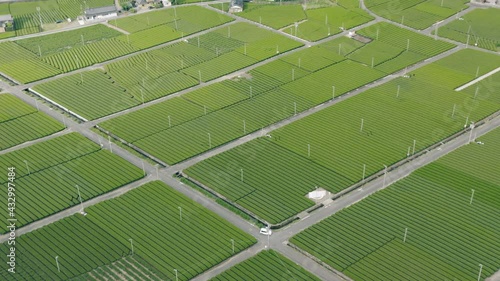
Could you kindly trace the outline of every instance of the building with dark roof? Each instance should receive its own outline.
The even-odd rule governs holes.
[[[115,5],[111,6],[109,6],[94,8],[90,8],[85,10],[85,16],[86,20],[92,20],[117,16],[118,11]]]

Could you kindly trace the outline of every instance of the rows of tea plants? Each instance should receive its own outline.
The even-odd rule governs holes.
[[[252,3],[248,3],[243,11],[243,12],[237,14],[237,15],[250,20],[269,26],[273,28],[278,29],[288,26],[306,19],[306,15],[301,5],[280,5],[273,3],[264,3],[266,4],[258,3],[254,4]],[[215,8],[220,8],[220,5],[215,4]]]
[[[64,129],[64,126],[44,113],[38,111],[12,95],[8,94],[0,94],[0,150],[2,150],[28,141],[37,139],[54,133]]]
[[[409,51],[428,57],[434,56],[447,50],[452,49],[455,45],[427,36],[419,34],[415,32],[385,22],[381,22],[362,29],[356,32],[359,34],[370,38],[373,40],[379,40],[394,47]]]
[[[161,281],[166,279],[160,272],[148,264],[140,257],[136,255],[130,255],[124,257],[109,264],[96,268],[89,272],[74,278],[72,278],[68,281],[80,281],[103,280],[116,280],[122,278],[141,280]]]
[[[342,32],[343,29],[350,29],[375,19],[365,11],[357,8],[349,9],[339,6],[328,7],[306,10],[307,20],[298,25],[297,30],[293,27],[285,28],[284,31],[310,41],[317,41],[323,38]]]
[[[500,182],[496,168],[500,163],[498,156],[500,149],[498,141],[500,130],[497,129],[479,139],[484,145],[473,143],[459,149],[417,171],[387,188],[349,207],[296,235],[290,241],[354,279],[374,278],[379,279],[413,279],[416,275],[429,280],[439,279],[484,280],[498,270],[500,245],[496,234],[499,230],[497,218],[494,214],[500,212]]]
[[[401,2],[381,0],[367,0],[365,3],[366,7],[378,15],[395,22],[420,30],[427,28],[440,21],[450,17],[462,10],[467,8],[468,1],[460,0],[449,0],[445,1],[433,0],[413,0]]]
[[[383,41],[374,41],[375,47],[369,47],[371,43],[365,45],[355,40],[347,38],[339,38],[314,47],[301,50],[272,62],[258,67],[248,72],[210,86],[199,89],[182,96],[204,108],[206,115],[200,116],[172,128],[156,127],[152,130],[143,129],[144,125],[134,126],[134,131],[147,133],[134,133],[137,137],[131,138],[124,128],[131,122],[116,122],[114,128],[110,128],[111,132],[118,131],[117,135],[170,164],[176,163],[208,150],[295,114],[381,78],[387,73],[349,59],[365,48],[376,50],[381,54],[385,54],[383,48],[399,51],[398,47]],[[190,68],[192,77],[201,76],[203,81],[205,72],[195,72],[197,65]],[[248,40],[262,40],[262,34],[250,33]],[[435,52],[433,44],[439,45],[443,42],[431,40],[428,47]],[[228,36],[229,30],[225,27],[217,30]],[[241,35],[238,31],[234,38],[231,32],[232,40],[240,40]],[[141,118],[136,124],[146,124],[147,120]],[[234,24],[235,29],[242,28],[243,24]],[[232,51],[218,57],[234,54]],[[149,112],[148,107],[139,111]],[[417,33],[414,38],[421,39]]]
[[[500,25],[500,11],[497,9],[491,8],[489,9],[477,9],[470,12],[465,15],[460,19],[457,19],[444,26],[440,26],[438,29],[438,35],[444,37],[460,42],[476,46],[498,52],[500,44],[500,35],[498,30],[490,28],[491,25]],[[435,34],[435,29],[432,33]]]
[[[69,31],[56,33],[50,35],[34,37],[15,41],[14,42],[36,54],[44,56],[51,54],[56,53],[95,42],[112,38],[121,35],[122,33],[106,26],[101,24],[91,26]]]
[[[99,70],[95,70],[69,76],[38,85],[33,89],[84,117],[88,119],[95,119],[131,107],[140,103],[150,101],[194,86],[199,83],[211,80],[251,65],[276,54],[275,49],[278,45],[282,53],[301,46],[298,42],[246,23],[239,23],[230,26],[235,34],[222,43],[212,38],[223,38],[226,34],[227,28],[222,27],[199,37],[192,38],[187,42],[181,42],[105,65],[105,73]],[[67,70],[79,68],[96,60],[103,59],[108,55],[108,50],[118,51],[118,49],[102,47],[102,51],[93,53],[86,61],[82,61],[83,54],[77,55],[73,61],[63,57],[75,51],[83,50],[86,46],[43,58],[51,63]],[[112,42],[122,42],[115,39],[108,39],[87,46],[91,47]],[[236,50],[219,53],[217,48],[223,49],[227,46],[240,47]],[[125,45],[124,54],[131,47],[125,43],[120,43]],[[240,32],[248,32],[249,37],[242,37]],[[249,44],[247,51],[241,49],[244,44]],[[89,84],[89,80],[96,81]]]
[[[37,59],[36,55],[20,46],[12,42],[4,42],[0,44],[0,61],[3,61],[0,65],[0,72],[1,72],[20,82],[28,82],[42,79],[51,76],[61,73],[58,69]]]
[[[57,138],[5,154],[0,156],[0,163],[4,163],[9,167],[16,167],[19,172],[16,178],[15,185],[23,188],[16,189],[16,217],[18,227],[43,218],[79,203],[78,187],[83,201],[87,200],[139,179],[143,176],[143,171],[129,163],[125,160],[105,150],[98,150],[101,148],[80,136],[66,135]],[[1,215],[4,219],[8,218],[8,212],[6,208]],[[7,201],[7,187],[1,195]],[[7,182],[2,183],[6,188]]]
[[[270,280],[301,280],[320,281],[317,277],[302,268],[274,250],[260,251],[258,254],[234,266],[211,279],[211,281],[234,280],[258,280],[263,278],[264,276]]]
[[[430,82],[420,74],[414,76],[410,72],[410,78],[401,77],[377,87],[274,131],[270,135],[270,141],[287,151],[274,156],[287,164],[293,156],[302,158],[302,165],[307,166],[308,160],[337,174],[337,180],[323,183],[324,188],[333,192],[344,189],[376,172],[384,169],[384,164],[389,166],[461,130],[472,121],[480,120],[500,109],[500,104],[486,94],[474,98],[470,93],[454,91],[454,87],[445,87],[454,76],[442,75]],[[193,177],[259,215],[266,220],[274,222],[306,209],[296,205],[286,204],[290,209],[282,208],[281,200],[302,200],[307,192],[298,187],[287,189],[286,194],[291,194],[296,189],[298,193],[285,199],[268,194],[281,194],[280,184],[287,181],[291,175],[286,171],[280,172],[278,167],[267,167],[271,160],[263,156],[252,158],[251,167],[266,167],[260,170],[253,171],[253,175],[245,171],[244,178],[258,177],[259,184],[249,186],[245,180],[246,188],[239,188],[240,192],[251,193],[239,200],[234,196],[232,188],[221,188],[220,175],[231,172],[237,182],[239,168],[249,169],[244,155],[254,155],[257,151],[249,144],[247,150],[244,146],[231,150],[199,163],[192,168],[197,172]],[[194,132],[183,144],[195,150],[196,146],[207,146],[206,136],[198,129],[199,143],[193,143],[189,141],[196,138]],[[164,147],[159,151],[153,151],[149,145],[152,153],[170,161],[181,151]],[[169,139],[168,144],[175,143],[167,131],[156,135]],[[424,73],[427,69],[432,72],[435,65],[432,64],[414,72]],[[494,59],[495,55],[473,51],[481,56]],[[217,131],[214,123],[206,123],[211,125],[211,132]],[[456,53],[456,57],[461,57],[470,51]],[[474,78],[462,77],[462,84]],[[278,206],[279,210],[271,211],[269,206]],[[316,185],[308,184],[309,191],[313,190]],[[309,173],[296,173],[308,178]],[[217,135],[212,133],[212,145]],[[224,123],[224,128],[229,130],[230,126]],[[162,146],[157,138],[157,148]],[[178,136],[182,135],[179,127],[177,131]],[[239,157],[232,156],[238,150]],[[228,187],[237,185],[231,182]],[[287,188],[294,185],[286,183]],[[441,84],[433,83],[441,80]],[[267,202],[263,208],[262,202]],[[345,180],[339,181],[340,176]],[[273,171],[267,176],[269,170]]]
[[[174,280],[176,270],[179,280],[187,280],[218,264],[255,243],[255,239],[192,200],[159,181],[146,184],[119,197],[99,203],[86,209],[87,217],[77,214],[16,238],[17,264],[17,274],[11,274],[6,271],[0,273],[2,280],[65,280],[79,276],[94,269],[110,264],[129,254],[135,259],[139,259],[140,263],[160,272],[163,280]],[[6,255],[10,246],[5,243],[0,246],[0,252]],[[55,262],[56,255],[60,268],[60,273]],[[180,218],[179,207],[183,211]]]
[[[293,216],[298,212],[314,205],[313,201],[306,198],[307,193],[321,187],[332,193],[340,192],[342,186],[351,184],[351,180],[321,165],[310,159],[279,146],[279,139],[275,143],[266,139],[259,139],[218,155],[184,170],[186,174],[214,190],[228,199],[250,210],[258,216],[273,224],[278,223]]]
[[[41,84],[36,85],[33,90],[39,93],[57,103],[61,104],[68,109],[79,114],[85,118],[91,120],[110,114],[110,113],[126,109],[134,106],[140,104],[141,100],[140,93],[135,93],[137,96],[118,85],[107,75],[100,70],[94,70],[72,75]]]

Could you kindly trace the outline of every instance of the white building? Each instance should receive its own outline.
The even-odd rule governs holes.
[[[243,10],[244,5],[243,0],[231,0],[229,10],[230,13],[235,13],[242,12]]]

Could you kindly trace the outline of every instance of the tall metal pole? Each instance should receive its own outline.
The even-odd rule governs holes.
[[[292,81],[294,81],[294,69],[292,69]]]
[[[249,86],[250,98],[252,98],[252,86],[251,85]]]
[[[178,207],[179,211],[180,221],[182,221],[182,208],[180,206]]]
[[[336,98],[335,97],[335,87],[336,86],[332,85],[332,99]]]
[[[43,28],[43,25],[40,12],[40,7],[36,7],[36,9],[38,12],[39,19],[40,23],[40,27]]]
[[[474,98],[475,100],[476,98],[479,90],[479,86],[477,86],[475,91]]]
[[[407,232],[408,228],[405,228],[404,238],[403,242],[405,243],[406,242]]]
[[[243,122],[243,133],[246,134],[246,123],[244,119]]]
[[[454,104],[453,107],[452,116],[450,117],[454,118],[454,116],[456,109],[456,104]]]
[[[240,175],[241,178],[241,182],[243,182],[243,170],[241,167],[240,171],[241,177]]]
[[[134,252],[133,244],[133,240],[131,237],[129,240],[131,244],[131,253],[133,256]]]
[[[384,170],[383,185],[384,188],[386,185],[386,179],[387,171],[387,167],[388,166],[384,165],[385,169]]]
[[[199,82],[201,85],[202,81],[201,74],[201,70],[199,70]]]
[[[413,147],[412,154],[415,154],[416,142],[416,140],[414,140],[413,143]]]
[[[35,100],[37,111],[39,111],[39,105],[37,100],[35,97]]]
[[[371,64],[371,68],[375,67],[374,66],[374,57],[372,57]]]
[[[311,147],[309,143],[308,146],[308,157],[310,157]]]
[[[478,65],[476,72],[476,79],[479,75],[479,67]]]
[[[232,245],[232,253],[234,254],[235,253],[234,240],[235,239],[231,239]]]
[[[400,90],[400,85],[398,85],[397,90],[397,98],[399,98]]]
[[[409,51],[410,41],[410,39],[407,39],[407,47],[406,51]]]
[[[362,117],[361,121],[360,132],[364,131],[363,130],[364,120]]]
[[[294,103],[294,115],[298,114],[297,113],[297,105],[295,101]]]
[[[474,193],[475,190],[473,189],[471,189],[472,193],[471,192],[470,204],[472,204]]]
[[[77,185],[75,185],[77,189],[80,203],[81,203],[81,212],[85,211],[84,210],[84,209],[81,196],[79,186]]]
[[[28,161],[26,160],[22,161],[25,162],[28,173],[29,176],[30,174],[30,170],[28,165]]]
[[[143,174],[145,177],[146,174],[145,169],[145,165],[143,160],[141,161],[142,163]]]
[[[60,268],[58,260],[58,256],[55,257],[55,258],[58,271],[59,272],[60,272]]]
[[[482,269],[483,265],[481,264],[479,264],[480,268],[478,276],[478,279],[476,280],[480,281],[481,277]]]
[[[470,132],[469,139],[468,143],[470,143],[472,139],[472,135],[474,127],[475,126],[473,122],[471,122],[470,127],[471,128]]]
[[[112,145],[110,136],[108,136],[108,141],[111,154],[112,153],[113,153],[112,149]]]
[[[177,269],[174,269],[176,281],[178,281],[178,273]]]
[[[367,164],[363,164],[363,170],[362,181],[366,180],[365,179],[366,165]]]

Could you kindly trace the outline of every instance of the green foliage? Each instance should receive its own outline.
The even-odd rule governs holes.
[[[373,17],[363,10],[355,8],[353,9],[347,9],[340,6],[332,6],[330,7],[320,8],[316,9],[306,10],[307,20],[300,23],[296,30],[295,26],[291,26],[282,30],[288,33],[310,41],[316,41],[338,33],[342,32],[341,28],[348,29],[352,28],[373,20]]]
[[[194,102],[201,108],[206,108],[207,115],[194,115],[192,119],[167,129],[164,115],[161,119],[164,123],[163,127],[154,129],[139,137],[131,137],[127,131],[127,125],[134,122],[117,122],[115,128],[109,128],[112,132],[116,131],[119,136],[167,163],[172,164],[179,162],[263,127],[291,116],[295,111],[294,106],[300,112],[345,93],[361,87],[386,75],[376,67],[372,68],[346,58],[364,46],[365,56],[373,49],[384,55],[385,49],[400,50],[397,44],[379,40],[366,45],[350,38],[342,37],[294,53],[234,77],[184,95],[183,97]],[[248,32],[244,38],[240,31],[246,30],[253,31],[244,24],[238,23],[231,26],[231,39],[227,27],[215,31],[225,37],[224,44],[229,51],[235,46],[234,40],[259,41],[264,40],[266,33]],[[432,40],[422,43],[419,49],[432,54],[446,50],[449,44]],[[236,65],[236,60],[228,60],[225,65],[217,65],[211,59],[203,65],[226,68]],[[196,79],[201,65],[195,65],[184,70]],[[207,80],[225,73],[221,70],[206,78],[206,71],[201,71],[202,80]],[[406,66],[405,62],[415,62],[415,58],[409,60],[405,59],[398,62],[398,67]],[[140,126],[146,126],[146,121],[141,121],[134,131],[144,131]],[[212,40],[204,45],[201,40],[200,47],[213,48]],[[217,57],[217,59],[236,54],[234,50]],[[403,34],[415,36],[414,41],[424,40],[412,32]],[[138,111],[142,114],[154,114],[146,108]],[[393,64],[384,68],[387,72],[395,68]],[[197,49],[197,40],[189,43]],[[179,109],[191,110],[182,105]],[[416,57],[421,60],[429,56]],[[401,32],[398,27],[394,32]],[[300,68],[298,61],[301,57]]]
[[[105,150],[100,150],[99,146],[75,133],[66,135],[11,152],[0,156],[0,162],[6,167],[13,166],[17,168],[16,185],[21,186],[16,191],[18,212],[16,212],[17,226],[25,225],[80,203],[77,189],[75,185],[79,186],[82,200],[85,201],[143,177],[143,172],[125,160]],[[7,202],[7,196],[6,179],[0,182],[5,188],[0,195]],[[7,208],[0,214],[6,221],[9,216]]]
[[[262,4],[260,3],[255,4],[253,3],[249,3],[245,5],[243,12],[239,13],[237,15],[255,22],[258,22],[276,29],[279,29],[288,26],[306,19],[306,15],[303,10],[301,5],[280,5],[271,2],[271,3]],[[218,7],[215,3],[214,5],[216,8],[220,8],[220,4]]]
[[[367,0],[365,3],[366,7],[378,15],[395,22],[403,24],[416,29],[422,30],[429,27],[437,22],[452,16],[463,9],[468,8],[465,4],[469,2],[464,0],[448,0],[444,1],[438,0],[409,0],[405,1],[393,0]]]
[[[493,8],[488,9],[476,9],[468,13],[461,18],[453,21],[444,26],[440,26],[438,30],[438,35],[444,37],[457,41],[471,45],[476,45],[481,48],[498,51],[500,46],[500,35],[499,30],[491,27],[500,25],[500,10]]]
[[[500,136],[498,129],[478,139],[485,145],[471,144],[457,150],[418,170],[408,177],[348,208],[343,210],[298,234],[291,239],[292,242],[353,279],[364,279],[366,275],[376,279],[411,279],[416,275],[429,279],[478,279],[479,264],[483,265],[480,279],[483,280],[497,271],[500,260],[498,254],[498,224],[495,216],[491,215],[499,212],[500,184],[498,173],[500,146],[497,140]],[[336,232],[335,238],[323,234]],[[407,231],[406,243],[403,241],[406,227]],[[472,199],[471,188],[475,191]]]
[[[271,223],[278,223],[309,207],[314,206],[314,202],[306,198],[307,193],[321,187],[333,193],[340,191],[339,187],[349,183],[350,181],[332,170],[318,164],[303,156],[290,151],[271,141],[264,139],[258,139],[199,163],[185,170],[186,174],[194,178],[234,202],[250,210],[261,218]],[[241,177],[241,169],[243,169],[243,181]],[[265,179],[265,183],[261,180]]]
[[[320,281],[317,277],[302,268],[274,250],[263,250],[256,255],[234,266],[211,279],[211,281],[224,280],[255,280],[263,278],[264,275],[271,280],[293,280],[300,281],[298,280]]]
[[[272,222],[279,222],[305,209],[308,205],[299,205],[305,194],[316,186],[320,186],[334,193],[344,189],[362,180],[365,165],[365,178],[383,169],[383,164],[391,165],[414,153],[412,147],[415,140],[415,153],[461,130],[466,122],[479,120],[500,109],[500,104],[493,99],[495,88],[474,98],[474,93],[453,91],[450,81],[461,85],[474,78],[469,76],[462,76],[459,84],[457,78],[445,72],[435,73],[434,66],[458,61],[445,59],[417,70],[409,75],[410,79],[402,77],[367,91],[272,132],[268,141],[278,147],[274,153],[257,149],[264,140],[255,140],[199,163],[186,171],[196,179],[266,219]],[[337,90],[339,95],[351,88],[357,88],[370,81],[348,78],[358,75],[368,80],[378,71],[347,60],[311,74],[281,87],[288,90],[287,95],[296,98],[297,106],[309,107],[331,97],[332,92],[331,83],[332,77],[349,83],[340,83]],[[216,112],[206,117],[204,131],[191,125],[192,134],[182,141],[174,140],[173,136],[185,135],[180,126],[175,130],[157,134],[137,143],[142,147],[170,163],[175,163],[175,156],[180,154],[182,150],[198,153],[197,146],[207,150],[207,136],[203,134],[210,130],[213,146],[219,145],[218,135],[223,131],[228,139],[235,134],[229,129],[238,125],[231,125],[226,119],[236,120],[243,119],[250,123],[247,118],[234,114],[218,121],[208,121],[216,116]],[[485,60],[496,56],[472,50],[471,56]],[[244,183],[240,182],[240,168],[244,168]],[[264,93],[255,98],[270,97],[271,93]],[[493,61],[488,68],[482,70],[486,72],[495,67]],[[331,178],[324,178],[321,182],[322,175],[336,175]],[[164,141],[176,149],[159,144]],[[329,169],[319,175],[314,174],[322,169]],[[233,107],[238,108],[245,102],[240,102]],[[265,107],[259,103],[254,110]],[[466,53],[457,53],[456,57],[461,57]],[[281,100],[283,108],[288,103]],[[466,65],[466,61],[461,61],[461,65]],[[434,76],[432,81],[426,77]],[[306,170],[314,166],[313,171]],[[301,184],[301,180],[310,182]],[[259,194],[265,191],[265,197]],[[289,171],[298,168],[294,173]],[[430,75],[422,75],[428,71]],[[284,118],[278,115],[274,118]]]
[[[121,35],[121,33],[104,25],[99,24],[70,31],[56,33],[48,35],[29,38],[16,41],[14,42],[36,54],[40,52],[44,56],[65,51],[74,48],[82,46]]]
[[[45,114],[26,104],[19,99],[9,94],[0,94],[0,150],[2,150],[19,144],[46,136],[61,130],[64,128],[62,124],[51,118]]]
[[[33,89],[39,93],[58,103],[63,105],[70,110],[76,112],[85,118],[91,120],[110,114],[110,113],[126,109],[134,106],[140,104],[140,92],[137,96],[116,84],[109,76],[105,74],[100,70],[94,70],[68,76],[42,84],[36,85]]]
[[[256,242],[254,238],[233,226],[228,222],[177,191],[159,181],[148,183],[121,196],[86,208],[87,216],[74,215],[19,237],[16,240],[17,253],[23,253],[16,257],[16,262],[19,267],[16,274],[11,274],[6,271],[0,273],[2,280],[65,280],[75,277],[104,265],[110,264],[131,253],[130,244],[134,246],[133,259],[155,272],[160,272],[162,280],[171,280],[175,278],[174,268],[178,271],[179,280],[188,280],[250,246]],[[4,244],[0,246],[0,252],[6,256],[9,246]],[[58,273],[54,259],[57,255],[62,272]],[[180,221],[178,207],[182,207],[182,221]],[[234,254],[231,246],[234,240]],[[141,223],[129,223],[137,220]]]

